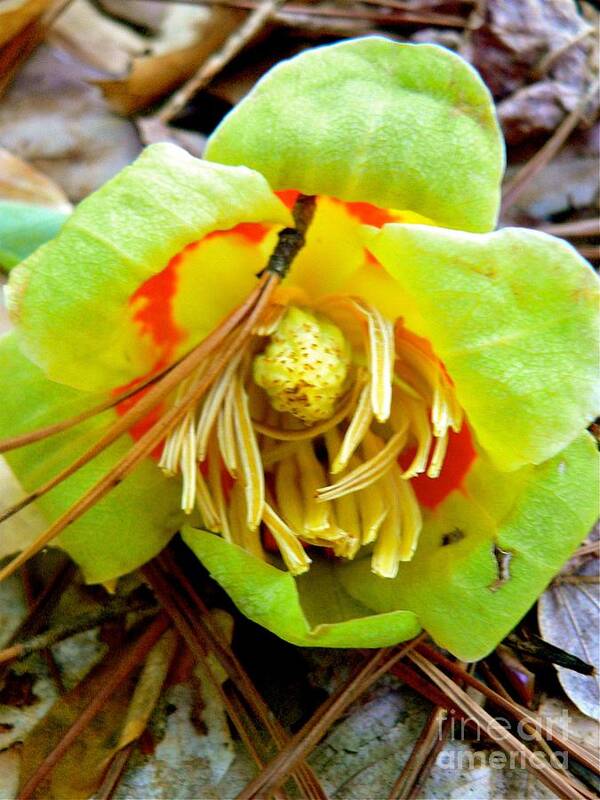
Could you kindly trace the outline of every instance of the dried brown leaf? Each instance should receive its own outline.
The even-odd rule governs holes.
[[[544,639],[594,665],[596,669],[596,675],[586,676],[560,666],[556,667],[561,684],[567,695],[582,712],[600,721],[600,632],[597,623],[600,606],[600,560],[592,555],[571,577],[576,580],[569,582],[558,580],[541,596],[538,605],[538,620]],[[577,576],[595,578],[596,582],[576,581]]]
[[[133,160],[139,152],[140,145],[135,126],[111,113],[97,90],[86,82],[89,71],[65,53],[43,45],[24,66],[0,104],[0,145],[22,158],[60,185],[71,200],[79,200],[104,183],[119,170]]]
[[[216,50],[239,23],[240,12],[225,8],[171,6],[169,12],[162,25],[160,35],[147,39],[144,52],[133,57],[123,70],[111,70],[112,76],[93,80],[94,85],[99,86],[111,107],[123,115],[140,111],[175,89],[194,74],[200,65]]]
[[[27,25],[42,14],[50,4],[52,0],[5,0],[0,7],[0,47],[7,43],[23,29]]]
[[[0,148],[0,199],[17,201],[54,208],[65,211],[71,211],[71,206],[66,195],[56,183],[38,170],[3,148]]]

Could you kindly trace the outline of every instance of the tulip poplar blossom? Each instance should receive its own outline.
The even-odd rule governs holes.
[[[78,561],[88,581],[109,581],[152,558],[177,531],[246,615],[291,642],[314,646],[371,647],[394,644],[425,630],[459,658],[482,658],[516,624],[587,533],[596,511],[595,446],[585,428],[599,410],[595,357],[588,338],[597,334],[597,281],[590,267],[571,246],[542,233],[515,228],[494,232],[504,163],[503,146],[490,95],[475,71],[456,55],[438,46],[401,44],[370,36],[308,51],[273,68],[215,130],[202,161],[169,144],[154,145],[77,208],[56,237],[13,270],[7,295],[16,330],[0,342],[3,401],[0,430],[10,466],[27,495],[3,515],[10,524],[21,507],[34,501],[49,525],[1,574],[53,541]]]

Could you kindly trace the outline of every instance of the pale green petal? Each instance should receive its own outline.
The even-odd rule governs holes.
[[[486,235],[466,234],[427,226],[390,224],[368,236],[368,246],[396,281],[398,314],[403,316],[409,328],[429,340],[455,383],[457,396],[480,443],[502,469],[513,469],[528,463],[540,463],[565,447],[595,416],[600,408],[598,369],[598,280],[589,264],[569,245],[547,234],[521,229],[506,229]]]
[[[56,235],[65,220],[70,215],[66,212],[51,208],[14,201],[0,200],[0,268],[9,270],[32,253],[40,246]]]
[[[154,462],[146,460],[105,498],[65,531],[56,541],[80,565],[88,582],[105,581],[131,571],[158,553],[178,528],[182,520],[178,512],[180,488],[177,481],[165,479]],[[1,387],[0,438],[32,430],[76,413],[98,402],[100,398],[48,381],[39,370],[21,354],[14,336],[10,334],[0,339],[0,383]],[[114,412],[109,411],[66,432],[7,454],[6,459],[25,490],[31,491],[62,469],[96,440],[114,416]],[[39,510],[49,523],[74,502],[95,482],[100,479],[132,443],[127,435],[36,504]]]
[[[349,201],[363,201],[384,207],[414,210],[443,226],[474,231],[490,231],[495,225],[504,160],[503,144],[490,94],[476,72],[463,59],[446,49],[432,45],[401,44],[381,37],[367,37],[309,50],[274,67],[220,124],[209,140],[205,157],[222,163],[249,166],[265,175],[274,189],[296,189],[308,194],[327,194]]]
[[[326,566],[312,568],[308,575],[296,580],[289,574],[263,561],[216,535],[187,527],[183,532],[184,540],[245,615],[287,641],[300,646],[323,647],[380,647],[389,646],[416,636],[421,631],[414,614],[406,610],[374,615],[347,595]]]
[[[81,203],[53,241],[44,246],[12,272],[9,287],[9,305],[25,353],[52,379],[86,390],[100,390],[123,385],[149,369],[140,338],[132,324],[129,301],[136,289],[153,275],[163,270],[172,258],[186,246],[213,231],[229,229],[242,222],[269,222],[287,224],[290,216],[281,202],[276,198],[261,175],[245,168],[225,167],[198,160],[174,145],[158,144],[147,148],[136,161]],[[212,292],[199,291],[196,301],[200,321],[204,310],[216,301]]]
[[[437,643],[462,660],[474,661],[486,656],[512,629],[526,613],[576,547],[583,541],[598,512],[598,456],[592,438],[585,432],[561,454],[537,467],[528,467],[513,473],[499,473],[484,459],[477,460],[467,481],[466,494],[455,491],[433,512],[426,512],[420,542],[413,561],[401,564],[397,578],[389,580],[372,575],[369,558],[339,566],[339,578],[347,590],[362,603],[383,613],[398,609],[410,609]],[[501,582],[494,546],[508,553],[508,580]]]

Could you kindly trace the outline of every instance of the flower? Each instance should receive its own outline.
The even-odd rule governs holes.
[[[515,625],[587,532],[595,514],[595,447],[585,429],[598,408],[594,353],[585,338],[595,333],[597,282],[589,265],[569,246],[550,236],[518,228],[491,232],[496,221],[504,152],[490,96],[476,73],[456,55],[437,46],[401,44],[372,36],[312,50],[274,68],[215,130],[203,162],[170,145],[156,145],[79,206],[57,236],[13,271],[8,298],[16,329],[1,345],[3,400],[0,435],[13,437],[73,415],[86,419],[7,455],[15,474],[52,524],[32,549],[54,539],[74,557],[89,581],[106,581],[136,567],[156,554],[182,524],[185,541],[246,615],[294,643],[327,646],[383,646],[414,636],[422,627],[457,656],[470,660],[485,655]]]

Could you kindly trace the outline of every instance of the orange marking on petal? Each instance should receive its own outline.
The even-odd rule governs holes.
[[[344,204],[350,214],[364,224],[380,228],[386,223],[403,221],[401,215],[365,202],[348,202]]]
[[[459,433],[449,430],[448,448],[440,475],[436,478],[430,478],[424,473],[411,479],[411,483],[420,504],[434,510],[453,490],[462,490],[464,481],[472,466],[477,454],[474,446],[471,432],[468,424],[464,423]],[[413,447],[404,451],[398,461],[404,469],[408,467],[416,452]]]
[[[275,192],[276,196],[291,210],[299,196],[300,192],[296,190],[291,189],[289,190],[283,190]]]
[[[232,228],[225,230],[220,230],[214,231],[206,235],[198,244],[214,239],[234,235],[239,235],[248,240],[249,243],[256,244],[260,244],[268,234],[270,229],[269,227],[261,223],[245,222],[247,223],[240,223]]]
[[[381,269],[383,268],[381,264],[373,254],[366,248],[364,248],[365,258],[366,262],[370,265]]]
[[[152,276],[141,285],[130,298],[130,306],[134,308],[133,319],[140,327],[142,334],[149,336],[159,349],[161,361],[168,361],[179,343],[185,338],[185,333],[176,323],[173,316],[172,302],[177,289],[178,276],[177,272],[185,252],[196,247],[198,243],[194,242],[172,258],[162,271]]]

